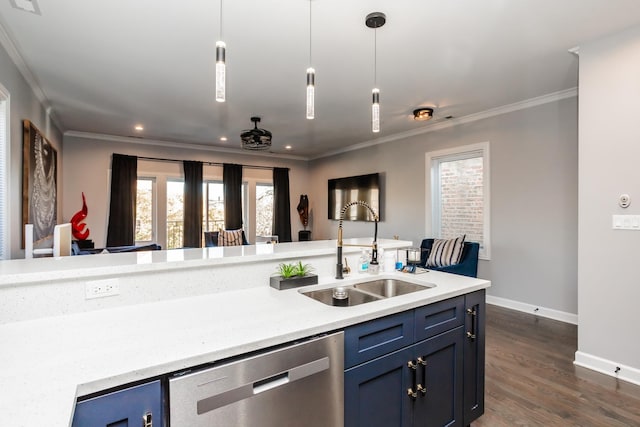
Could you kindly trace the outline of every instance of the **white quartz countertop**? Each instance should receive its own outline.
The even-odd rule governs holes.
[[[318,285],[304,287],[304,291],[371,280],[375,278],[398,277],[410,282],[436,284],[435,288],[351,307],[332,307],[302,295],[298,289],[277,291],[266,284],[249,288],[78,313],[0,324],[0,427],[43,425],[56,427],[70,426],[76,397],[132,382],[178,371],[191,367],[329,331],[467,293],[491,286],[486,280],[431,271],[418,275],[396,272],[373,275],[353,273],[340,282],[330,276],[320,275]],[[330,243],[314,250],[326,256]],[[273,255],[277,257],[278,250],[275,244]],[[315,249],[305,244],[305,251]]]

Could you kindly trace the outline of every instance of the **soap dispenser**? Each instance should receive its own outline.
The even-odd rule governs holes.
[[[369,258],[367,253],[365,249],[362,249],[361,255],[358,261],[358,272],[361,273],[365,273],[368,271],[369,265]]]

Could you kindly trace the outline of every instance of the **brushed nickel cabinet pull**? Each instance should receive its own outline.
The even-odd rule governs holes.
[[[471,316],[471,331],[467,331],[466,335],[470,340],[474,340],[476,339],[477,327],[477,310],[475,305],[473,308],[468,308],[466,311],[467,314]]]
[[[417,362],[422,368],[422,379],[421,384],[417,384],[417,391],[421,392],[421,396],[425,396],[426,394],[426,371],[427,361],[422,356],[417,358]]]
[[[411,369],[411,377],[412,382],[411,383],[412,385],[407,391],[408,396],[414,400],[415,400],[417,396],[417,392],[415,391],[417,387],[416,385],[417,383],[417,366],[418,366],[415,362],[410,360],[407,363],[408,368]]]
[[[407,392],[408,396],[415,400],[417,397],[417,392],[412,389],[414,388],[410,388],[406,390],[408,391]]]

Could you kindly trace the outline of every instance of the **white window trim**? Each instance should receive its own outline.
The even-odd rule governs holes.
[[[437,218],[434,218],[432,208],[434,199],[437,195],[432,184],[434,180],[433,162],[444,157],[449,157],[460,155],[462,159],[467,153],[474,152],[481,152],[483,157],[483,173],[484,193],[483,207],[484,211],[483,226],[483,235],[484,241],[480,251],[479,258],[485,260],[490,260],[491,256],[490,221],[491,216],[490,213],[490,146],[489,141],[485,142],[429,152],[425,153],[425,236],[434,236]]]
[[[0,233],[3,237],[0,250],[0,259],[11,259],[10,245],[11,239],[11,234],[9,225],[11,220],[11,213],[9,209],[10,194],[9,194],[11,175],[9,168],[11,147],[10,128],[10,95],[7,89],[0,83],[0,100],[5,101],[5,131],[2,137],[4,140],[4,146],[0,146],[0,150],[4,150],[0,155],[1,166],[3,169],[5,178],[0,180],[0,184],[2,191],[0,191],[0,196],[4,196],[5,200],[0,203],[0,207],[3,209],[2,216],[4,219],[4,223],[0,223]]]

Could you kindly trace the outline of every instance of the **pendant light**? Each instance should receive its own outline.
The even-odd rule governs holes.
[[[371,109],[372,115],[372,132],[377,133],[380,131],[380,110],[379,99],[380,91],[377,85],[377,28],[382,27],[386,22],[386,14],[379,12],[374,12],[369,14],[368,14],[365,20],[365,25],[370,28],[374,28],[374,87],[372,91],[372,105]]]
[[[314,106],[315,100],[315,71],[312,67],[312,0],[309,0],[309,67],[306,71],[306,80],[307,84],[306,91],[306,118],[312,120],[315,116],[315,110]]]
[[[222,40],[222,18],[223,0],[220,0],[219,30],[219,39],[216,43],[216,81],[215,98],[217,102],[226,102],[226,45]]]

